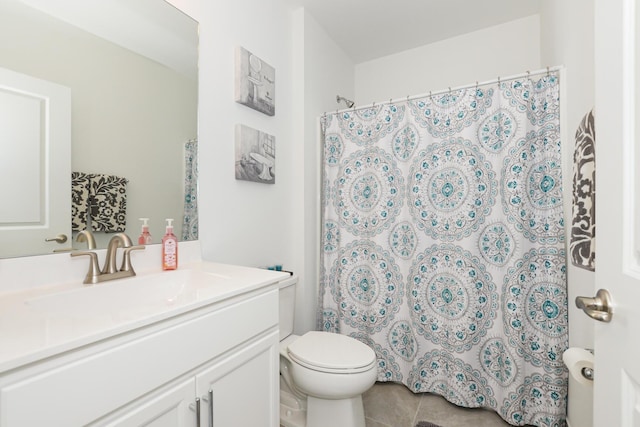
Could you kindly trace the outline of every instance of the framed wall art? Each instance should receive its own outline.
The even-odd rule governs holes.
[[[275,184],[275,136],[265,133],[241,124],[237,124],[235,131],[235,176],[237,180],[244,180],[268,184]]]
[[[236,52],[235,101],[268,115],[275,116],[275,69],[260,58],[250,52],[242,47],[237,47]]]

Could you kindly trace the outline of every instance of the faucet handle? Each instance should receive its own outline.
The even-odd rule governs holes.
[[[86,284],[93,284],[98,283],[98,277],[101,274],[99,266],[97,254],[95,252],[87,251],[75,251],[70,253],[70,257],[85,256],[90,256],[90,263],[88,271],[85,279],[83,283]]]
[[[124,248],[123,260],[121,266],[120,271],[129,271],[135,275],[135,272],[132,266],[130,256],[131,251],[136,250],[145,250],[146,246],[144,245],[138,245],[134,246],[131,246]]]

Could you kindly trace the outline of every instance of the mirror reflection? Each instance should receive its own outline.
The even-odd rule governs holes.
[[[197,23],[163,0],[104,0],[90,3],[74,0],[0,0],[0,112],[7,121],[0,120],[0,156],[3,160],[0,184],[0,257],[35,255],[86,247],[86,242],[76,242],[77,233],[86,228],[93,232],[98,248],[104,248],[113,233],[123,229],[136,242],[143,223],[138,218],[148,218],[153,243],[159,243],[164,233],[166,218],[173,218],[175,233],[181,240],[197,238],[197,217],[195,210],[197,135]],[[68,93],[68,116],[57,113],[66,106],[64,100],[41,93],[39,83],[52,85],[53,89]],[[61,212],[64,219],[61,226],[52,225],[52,217]],[[61,196],[55,196],[55,186],[66,188]],[[71,173],[77,178],[71,197]],[[190,221],[183,231],[185,210]],[[59,242],[59,234],[69,236],[65,242]],[[63,117],[62,124],[55,124],[54,117]],[[31,230],[42,234],[32,238]],[[50,145],[57,140],[63,147]],[[70,156],[59,155],[70,149]],[[30,111],[34,116],[23,119]]]

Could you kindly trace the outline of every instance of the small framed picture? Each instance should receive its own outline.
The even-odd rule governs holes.
[[[236,47],[236,54],[235,101],[268,115],[275,116],[275,69],[258,57],[242,47]]]
[[[244,180],[268,184],[275,184],[275,137],[266,133],[257,130],[241,124],[237,124],[235,138],[235,176],[237,180]]]

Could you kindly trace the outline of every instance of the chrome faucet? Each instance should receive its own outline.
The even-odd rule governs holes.
[[[100,270],[97,254],[92,251],[79,251],[70,253],[72,257],[79,256],[90,256],[90,262],[89,268],[83,284],[94,284],[102,282],[136,275],[131,263],[130,254],[132,250],[141,250],[145,249],[145,245],[133,246],[130,238],[124,233],[116,233],[110,240],[107,248],[107,252],[103,269]],[[118,247],[124,248],[120,270],[117,267],[116,259]],[[91,244],[88,239],[88,244]]]

